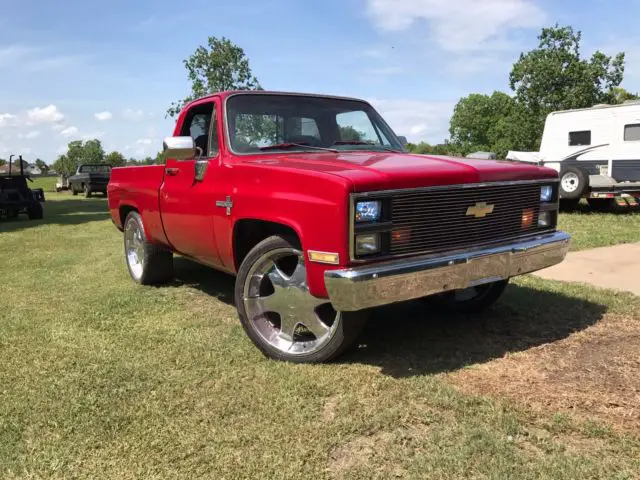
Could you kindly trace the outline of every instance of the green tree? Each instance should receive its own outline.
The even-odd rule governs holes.
[[[340,133],[340,137],[342,141],[362,141],[366,136],[366,134],[349,125],[339,126]]]
[[[538,140],[541,136],[546,116],[553,111],[559,110],[590,107],[599,103],[610,103],[614,94],[614,88],[619,86],[622,81],[624,72],[624,53],[618,53],[613,58],[597,50],[588,60],[580,57],[581,31],[575,32],[571,26],[560,27],[557,23],[554,27],[544,28],[538,37],[539,43],[538,47],[526,53],[522,53],[510,72],[509,83],[519,103],[525,108],[532,121],[532,130],[529,134]]]
[[[8,163],[6,159],[4,159],[0,158],[0,166],[3,166],[7,164]]]
[[[615,105],[618,104],[622,104],[627,101],[634,100],[639,100],[640,98],[639,94],[634,94],[628,91],[621,87],[615,87],[612,89],[610,103]]]
[[[38,157],[35,161],[36,166],[43,172],[46,172],[49,168],[47,164],[42,160],[39,158]]]
[[[78,164],[71,158],[67,155],[59,155],[55,162],[53,163],[52,168],[59,174],[65,175],[69,176],[74,174],[77,168]]]
[[[488,151],[495,152],[499,158],[504,158],[509,150],[526,150],[534,148],[536,139],[530,135],[531,122],[523,106],[514,98],[505,93],[496,91],[492,95],[472,94],[461,99],[454,108],[454,112],[450,122],[451,143],[460,155],[464,155],[476,151]]]
[[[126,164],[126,160],[122,153],[116,151],[112,151],[104,157],[104,162],[112,166],[112,167],[123,166]]]
[[[243,90],[262,89],[257,79],[252,73],[248,60],[243,49],[225,37],[219,38],[212,36],[208,38],[207,46],[199,46],[191,56],[183,61],[188,73],[188,77],[191,84],[191,94],[184,99],[171,104],[167,111],[167,115],[173,117],[179,113],[185,103],[205,95],[219,91],[232,90]]]
[[[94,164],[99,163],[103,163],[105,158],[105,153],[100,140],[98,139],[87,140],[82,146],[83,158],[83,163],[89,163]]]

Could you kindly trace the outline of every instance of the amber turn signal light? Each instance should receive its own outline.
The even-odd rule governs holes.
[[[524,209],[522,213],[521,221],[521,225],[523,229],[527,229],[531,227],[533,223],[534,217],[534,210],[532,209]]]

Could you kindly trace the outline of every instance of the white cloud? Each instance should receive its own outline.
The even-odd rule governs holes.
[[[67,153],[68,151],[68,145],[62,145],[56,150],[56,154],[61,155],[63,155]]]
[[[40,136],[40,132],[38,131],[30,131],[25,134],[18,134],[18,138],[23,139],[34,139]]]
[[[448,135],[449,122],[455,102],[438,102],[404,99],[369,99],[370,103],[376,108],[387,121],[397,135],[406,135],[411,142],[426,141],[430,143],[441,143]]]
[[[56,123],[60,122],[64,119],[64,115],[59,111],[55,105],[52,104],[45,107],[37,107],[27,111],[27,119],[28,123],[34,124],[43,123]]]
[[[66,126],[66,125],[62,123],[58,123],[51,126],[52,130],[56,131],[60,131],[67,127]]]
[[[488,42],[503,38],[508,30],[539,27],[545,20],[545,13],[531,0],[367,0],[367,10],[374,22],[380,29],[388,31],[404,31],[420,22],[427,22],[431,38],[444,50],[455,51],[477,50],[484,48]]]
[[[152,139],[148,138],[141,138],[136,141],[137,144],[144,145],[149,145],[152,143]]]
[[[99,121],[106,121],[111,120],[113,116],[111,112],[107,111],[102,111],[104,112],[99,112],[94,114],[95,118]]]
[[[74,126],[70,126],[60,131],[60,134],[65,137],[70,137],[76,135],[78,132],[78,128]]]
[[[0,114],[0,127],[2,127],[14,125],[16,117],[14,115],[7,113],[2,113],[4,114]]]
[[[143,119],[144,115],[144,111],[140,109],[136,109],[126,108],[122,113],[123,118],[127,120],[134,121],[139,121]]]

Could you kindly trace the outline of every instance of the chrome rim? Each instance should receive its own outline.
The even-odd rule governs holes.
[[[125,252],[128,265],[133,277],[137,280],[141,278],[144,267],[144,240],[141,227],[135,219],[130,219],[127,223],[125,229]]]
[[[579,181],[578,175],[572,172],[567,172],[569,173],[564,174],[561,181],[564,192],[572,192],[578,189]]]
[[[333,309],[327,299],[320,299],[311,295],[308,290],[306,270],[302,253],[298,250],[291,248],[283,248],[271,251],[260,258],[251,268],[244,285],[243,300],[248,323],[269,345],[285,353],[295,355],[310,354],[319,350],[329,342],[341,320],[341,315]]]

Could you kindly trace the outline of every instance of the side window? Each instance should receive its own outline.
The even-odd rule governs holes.
[[[347,142],[367,142],[385,145],[389,145],[388,139],[381,133],[377,132],[367,114],[361,110],[340,113],[336,115],[336,122],[338,126],[340,135],[340,141]]]
[[[569,146],[587,146],[591,145],[591,131],[578,131],[574,132],[569,132]]]
[[[196,147],[200,148],[205,156],[209,151],[209,128],[211,124],[212,116],[214,109],[214,102],[195,106],[188,114],[182,128],[181,135],[186,136],[191,136],[193,139]]]
[[[624,141],[640,141],[640,124],[631,124],[629,125],[625,125],[624,130]]]

